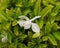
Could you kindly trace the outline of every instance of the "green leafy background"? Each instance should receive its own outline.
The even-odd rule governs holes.
[[[60,48],[60,2],[57,1],[59,0],[0,0],[0,48]],[[18,17],[20,16],[23,15],[29,17],[30,19],[36,16],[41,16],[41,18],[37,20],[33,21],[36,23],[37,23],[41,31],[40,30],[40,34],[36,33],[34,33],[31,29],[25,30],[18,25],[17,22],[19,19]],[[6,34],[7,36],[7,42],[2,42],[1,39],[2,39],[1,36],[2,34],[6,33],[8,34]]]

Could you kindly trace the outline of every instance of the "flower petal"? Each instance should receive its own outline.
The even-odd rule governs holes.
[[[18,24],[22,27],[24,26],[24,22],[26,22],[24,20],[20,20],[19,22],[18,20]]]
[[[29,29],[31,26],[31,22],[30,21],[26,21],[24,25],[24,29]]]
[[[7,41],[7,37],[3,37],[2,40],[2,42],[6,42]]]
[[[20,19],[24,19],[28,20],[30,19],[26,16],[19,16]]]
[[[40,32],[39,26],[35,23],[32,23],[32,28],[33,32]]]
[[[42,16],[36,16],[29,21],[33,21],[41,17]]]

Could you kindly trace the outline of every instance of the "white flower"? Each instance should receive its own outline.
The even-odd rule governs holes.
[[[20,20],[19,19],[18,24],[22,27],[24,27],[24,29],[29,29],[32,25],[32,31],[35,32],[40,32],[40,30],[39,26],[35,23],[31,22],[35,20],[36,20],[36,19],[41,17],[42,16],[37,16],[30,20],[29,19],[28,17],[24,16],[19,16]],[[25,20],[24,21],[24,19],[25,19]]]
[[[7,37],[3,37],[2,40],[2,42],[6,42],[7,41]]]
[[[2,42],[6,42],[7,40],[7,33],[5,32],[4,31],[1,35],[1,40]]]

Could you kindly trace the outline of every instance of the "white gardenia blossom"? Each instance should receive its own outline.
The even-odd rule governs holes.
[[[35,23],[31,22],[35,20],[36,20],[36,19],[41,17],[42,16],[37,16],[30,20],[29,19],[28,17],[24,16],[19,16],[20,19],[22,19],[18,21],[18,24],[22,27],[24,27],[24,29],[30,29],[28,28],[32,27],[32,31],[35,32],[40,32],[40,30],[39,26]],[[24,19],[25,19],[25,20],[24,21]]]

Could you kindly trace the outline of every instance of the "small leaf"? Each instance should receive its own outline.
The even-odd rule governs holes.
[[[16,26],[14,28],[14,33],[17,37],[19,34],[18,28],[20,27]]]
[[[36,33],[40,32],[40,29],[38,25],[34,23],[32,23],[32,28],[33,32],[37,32]]]
[[[29,6],[32,6],[36,0],[29,0]]]
[[[18,48],[28,48],[25,44],[19,43],[18,46]]]
[[[57,45],[57,43],[54,37],[52,36],[54,35],[48,34],[48,36],[47,36],[49,40],[53,45]]]
[[[57,39],[60,41],[60,32],[53,32],[53,34],[56,38]]]
[[[26,9],[23,14],[26,15],[30,13],[32,11],[30,9]]]
[[[47,41],[48,40],[47,36],[44,36],[42,37],[43,41]]]
[[[17,20],[15,20],[12,22],[12,26],[18,25],[17,24]]]
[[[8,42],[11,43],[12,43],[12,32],[10,31],[8,31],[7,38]]]
[[[60,5],[57,5],[52,11],[49,15],[49,19],[52,25],[53,22],[54,24],[55,18],[56,14],[57,15],[60,8]]]
[[[2,28],[6,30],[10,28],[11,24],[10,22],[5,22],[3,23],[2,24]]]
[[[47,22],[45,28],[45,32],[48,33],[51,31],[51,26],[50,22]]]
[[[7,21],[8,19],[2,14],[0,14],[0,18],[1,18]]]
[[[36,38],[40,36],[40,33],[37,33],[33,34],[32,38]]]
[[[43,19],[40,19],[39,22],[39,27],[42,29],[44,23]]]
[[[55,23],[54,23],[50,26],[52,26],[52,31],[57,31],[58,29],[58,25]]]
[[[48,6],[50,1],[51,0],[43,0],[43,4],[44,6]]]
[[[53,7],[52,5],[49,5],[43,9],[40,13],[41,16],[43,17],[47,15],[51,10]]]
[[[28,0],[22,0],[24,7],[28,7]]]
[[[60,16],[56,16],[56,21],[60,21]]]
[[[38,15],[40,15],[41,5],[41,0],[37,0],[36,4],[35,2],[34,12],[35,16]]]

